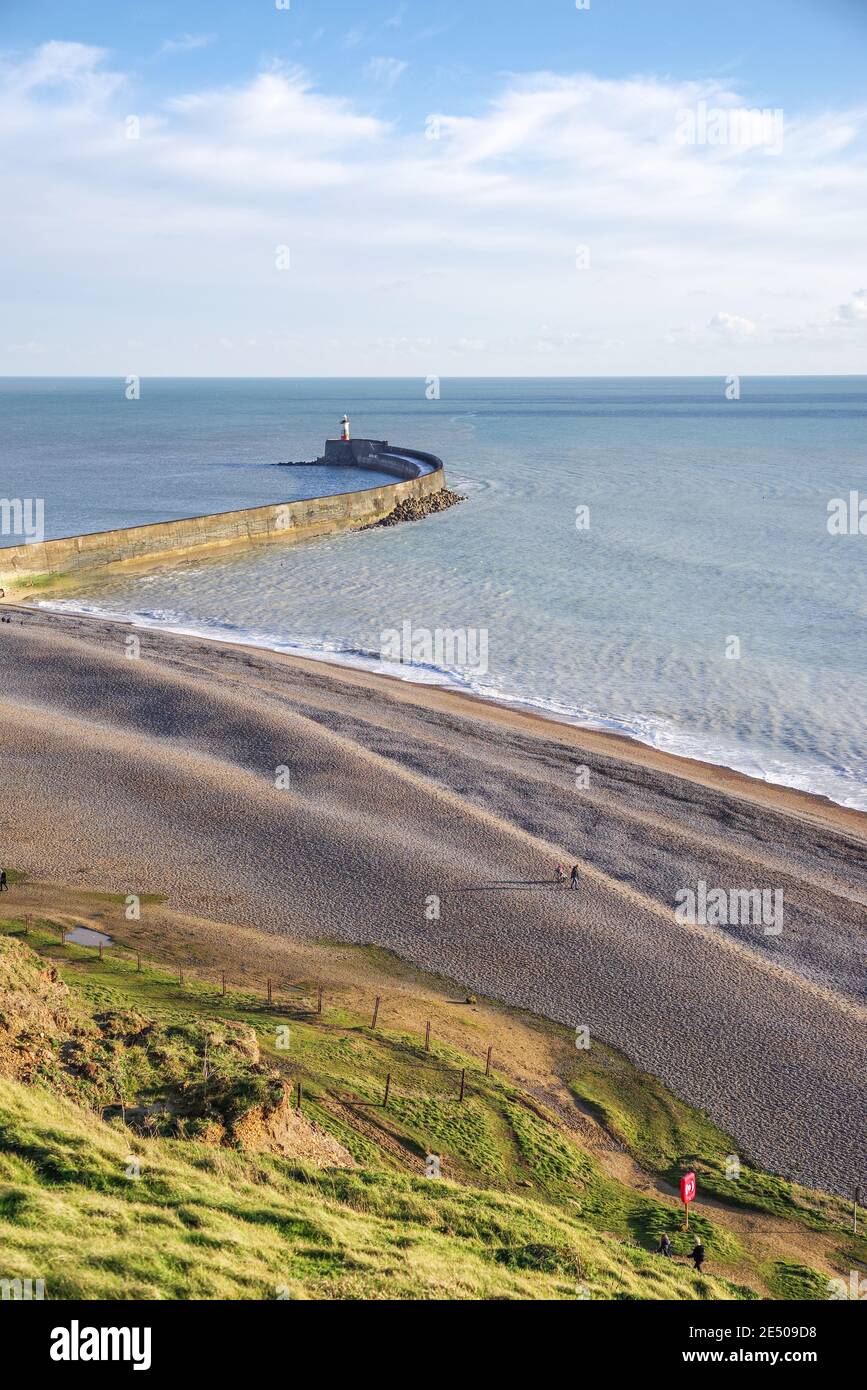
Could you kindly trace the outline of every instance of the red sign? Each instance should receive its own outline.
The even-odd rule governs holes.
[[[694,1200],[696,1195],[696,1177],[694,1172],[688,1172],[682,1176],[680,1183],[680,1189],[681,1199],[685,1205]]]

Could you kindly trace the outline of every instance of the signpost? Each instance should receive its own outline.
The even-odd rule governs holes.
[[[685,1229],[688,1230],[689,1214],[689,1204],[696,1198],[696,1177],[694,1172],[690,1171],[681,1177],[680,1186],[680,1191],[681,1199],[684,1204],[686,1217]]]

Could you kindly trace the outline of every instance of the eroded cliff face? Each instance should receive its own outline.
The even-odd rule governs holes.
[[[357,1167],[356,1163],[347,1149],[315,1122],[308,1119],[294,1107],[289,1089],[284,1086],[284,1093],[277,1105],[270,1109],[260,1105],[252,1108],[239,1118],[219,1142],[232,1144],[248,1152],[276,1153],[283,1157],[298,1159],[318,1167]]]

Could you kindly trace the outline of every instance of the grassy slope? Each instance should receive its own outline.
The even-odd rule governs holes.
[[[128,1134],[41,1088],[0,1081],[3,1156],[0,1160],[0,1228],[4,1277],[44,1277],[51,1298],[273,1298],[279,1296],[343,1298],[572,1298],[582,1283],[596,1298],[727,1298],[734,1293],[721,1279],[692,1277],[688,1271],[583,1229],[543,1204],[496,1193],[370,1170],[303,1170],[281,1160],[183,1142],[130,1140]],[[130,1148],[141,1155],[141,1178],[127,1178]]]
[[[476,1064],[443,1046],[434,1049],[433,1063],[473,1067],[466,1101],[458,1104],[449,1067],[427,1073],[426,1095],[419,1095],[419,1065],[432,1063],[417,1039],[369,1030],[353,1019],[296,1017],[234,992],[223,1002],[212,987],[187,976],[183,989],[168,975],[72,946],[59,947],[55,930],[36,930],[27,939],[41,954],[55,958],[72,989],[71,1003],[87,1016],[131,1010],[169,1034],[173,1084],[184,1064],[199,1064],[203,1018],[246,1024],[255,1029],[263,1053],[280,1072],[305,1084],[305,1112],[344,1143],[364,1167],[361,1171],[305,1170],[284,1160],[173,1140],[136,1138],[118,1122],[107,1124],[72,1102],[95,1103],[86,1086],[62,1100],[50,1075],[31,1087],[2,1082],[0,1199],[3,1276],[44,1277],[55,1296],[270,1297],[283,1285],[296,1297],[575,1297],[582,1287],[593,1297],[750,1297],[750,1291],[647,1253],[665,1228],[685,1256],[690,1238],[673,1230],[671,1206],[612,1179],[538,1105],[502,1077],[485,1078]],[[663,1171],[673,1142],[701,1138],[701,1117],[674,1102],[653,1079],[604,1068],[606,1085],[587,1066],[582,1071],[588,1099]],[[750,1261],[732,1231],[697,1212],[691,1226],[704,1237],[714,1269]],[[793,1266],[764,1271],[765,1288],[778,1296],[824,1296],[824,1280],[815,1270]],[[159,1094],[159,1076],[120,1047],[114,1073],[130,1102],[142,1093]],[[379,1101],[386,1071],[393,1077],[390,1107],[347,1111],[334,1104],[335,1093]],[[446,1182],[419,1177],[427,1151],[442,1153]],[[131,1151],[142,1155],[142,1178],[125,1176]],[[289,1051],[277,1048],[277,1025],[289,1022]],[[363,1134],[351,1121],[364,1116]]]
[[[704,1115],[671,1095],[657,1078],[641,1072],[621,1058],[605,1056],[604,1049],[597,1048],[570,1080],[573,1092],[648,1172],[656,1173],[677,1188],[681,1172],[690,1166],[696,1170],[701,1192],[728,1204],[798,1222],[812,1230],[845,1233],[849,1226],[851,1206],[835,1196],[807,1189],[780,1176],[771,1175],[737,1156],[737,1146]],[[736,1158],[738,1167],[727,1171],[727,1159]],[[860,1259],[867,1251],[860,1249]]]

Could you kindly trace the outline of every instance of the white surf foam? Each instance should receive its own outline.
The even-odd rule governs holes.
[[[452,689],[513,708],[530,710],[557,721],[584,728],[621,735],[664,752],[729,769],[766,782],[822,796],[845,807],[867,811],[867,789],[850,772],[805,760],[789,761],[767,752],[751,749],[734,740],[696,735],[664,720],[638,714],[619,719],[595,710],[530,696],[521,697],[505,691],[466,670],[419,663],[383,661],[378,652],[315,639],[289,638],[263,630],[245,629],[229,622],[203,622],[175,609],[120,610],[107,605],[67,599],[63,600],[40,600],[36,606],[55,612],[90,616],[155,630],[165,630],[205,640],[262,649],[384,675],[414,683]]]

